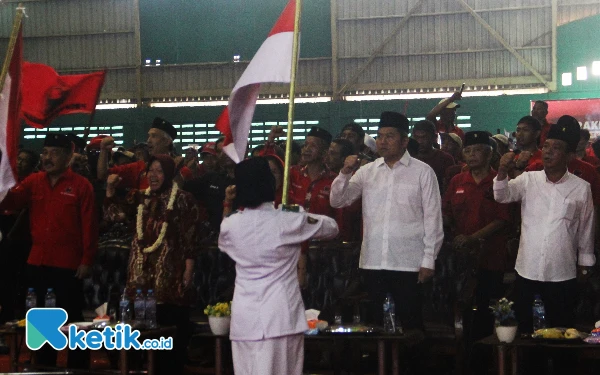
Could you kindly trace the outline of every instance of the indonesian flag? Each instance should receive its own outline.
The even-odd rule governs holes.
[[[257,52],[233,89],[230,96],[228,104],[217,120],[216,127],[225,137],[223,150],[231,159],[237,163],[244,159],[248,142],[248,137],[261,83],[291,83],[292,50],[296,4],[295,0],[290,0],[266,39]]]
[[[21,100],[21,71],[23,43],[22,32],[22,24],[19,29],[8,71],[0,97],[0,202],[4,199],[9,189],[15,185],[18,178],[16,164],[20,131],[19,109]]]
[[[22,94],[21,117],[30,125],[37,128],[47,127],[57,116],[76,113],[93,113],[95,109],[105,77],[105,71],[96,72],[89,74],[65,75],[61,76],[50,66],[34,63],[24,62],[22,74]]]

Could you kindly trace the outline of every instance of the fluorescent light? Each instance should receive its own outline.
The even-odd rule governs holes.
[[[389,100],[400,100],[421,99],[444,98],[449,97],[448,93],[422,93],[418,94],[402,94],[380,95],[372,95],[346,96],[343,98],[347,101],[366,101]],[[462,97],[468,97],[494,96],[511,95],[525,95],[548,93],[548,88],[533,88],[531,89],[498,90],[480,91],[473,91],[463,92]]]
[[[228,101],[208,101],[204,102],[194,101],[186,101],[184,102],[160,102],[150,103],[150,107],[164,108],[185,107],[201,107],[224,106],[228,105]],[[327,102],[331,101],[331,97],[321,96],[323,97],[304,97],[295,99],[295,103],[299,104],[306,103],[320,103]],[[272,104],[288,104],[290,100],[286,99],[261,99],[257,100],[257,105]]]
[[[583,67],[577,67],[577,80],[587,80],[588,77],[587,72],[587,67],[585,66],[581,66]]]
[[[572,73],[562,73],[562,85],[565,86],[571,86],[572,84]]]
[[[226,101],[210,101],[208,102],[164,102],[150,103],[150,107],[164,108],[185,107],[195,107],[218,106],[224,106],[229,103]]]
[[[592,64],[592,74],[597,76],[600,75],[600,61],[594,61]]]
[[[119,109],[137,108],[137,104],[99,104],[95,106],[97,110]]]

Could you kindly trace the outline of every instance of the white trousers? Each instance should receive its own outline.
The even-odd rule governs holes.
[[[256,341],[232,341],[232,350],[234,369],[235,375],[302,375],[304,358],[304,333]]]

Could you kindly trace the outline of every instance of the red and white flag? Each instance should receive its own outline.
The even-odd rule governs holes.
[[[234,161],[238,163],[244,159],[248,142],[248,137],[261,83],[291,83],[292,52],[296,1],[290,0],[266,39],[257,52],[233,89],[230,96],[228,104],[217,120],[216,127],[225,137],[223,151]]]
[[[19,117],[21,97],[22,40],[22,24],[19,29],[18,34],[9,66],[8,73],[5,79],[4,85],[0,94],[0,201],[2,201],[10,188],[16,184],[18,177],[16,167],[16,163],[18,152],[18,145],[20,133],[20,122]]]

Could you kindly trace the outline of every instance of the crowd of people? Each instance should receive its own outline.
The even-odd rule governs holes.
[[[1,250],[6,260],[2,274],[8,280],[23,277],[22,287],[34,287],[41,307],[46,288],[55,288],[58,306],[66,309],[72,322],[82,320],[82,280],[89,276],[100,233],[116,222],[127,226],[133,235],[125,294],[132,296],[136,289],[153,289],[158,300],[157,323],[177,326],[176,347],[171,361],[163,361],[166,373],[180,373],[189,332],[187,326],[194,301],[193,275],[196,257],[206,242],[218,240],[219,248],[236,262],[236,276],[231,334],[237,374],[301,373],[301,334],[306,328],[300,291],[306,284],[308,240],[334,238],[362,243],[359,264],[363,285],[371,302],[364,322],[381,325],[383,319],[381,305],[387,292],[396,299],[398,321],[404,329],[423,329],[423,285],[434,276],[436,259],[444,241],[455,251],[474,254],[477,271],[475,338],[490,335],[494,323],[487,306],[507,293],[506,274],[516,269],[514,293],[516,315],[521,332],[532,332],[531,304],[537,294],[545,301],[548,326],[573,327],[578,283],[589,277],[595,264],[596,206],[600,203],[599,150],[590,140],[590,133],[567,113],[552,125],[546,119],[549,104],[538,100],[530,113],[511,125],[514,137],[474,130],[465,133],[455,122],[461,94],[457,92],[434,107],[424,120],[411,124],[402,113],[382,112],[374,145],[358,123],[345,124],[336,139],[327,130],[313,126],[302,145],[293,143],[290,164],[289,203],[299,206],[299,213],[282,211],[284,160],[283,128],[273,126],[265,144],[248,151],[249,159],[237,165],[223,151],[223,138],[177,156],[173,143],[178,131],[166,120],[157,117],[149,129],[147,142],[113,152],[116,144],[111,136],[99,136],[86,142],[74,136],[50,133],[46,136],[42,153],[21,149],[18,160],[19,181],[0,205]],[[2,298],[2,320],[10,320],[23,304],[5,287]],[[273,361],[270,353],[289,354],[289,361]],[[49,352],[47,364],[55,360]]]

